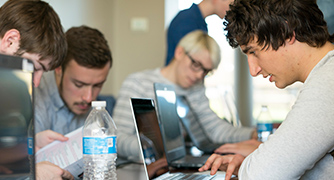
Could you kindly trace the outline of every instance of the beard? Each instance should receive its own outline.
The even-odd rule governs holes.
[[[63,88],[64,90],[63,79],[64,75],[64,71],[63,70],[61,77],[58,90],[59,90],[59,94],[66,107],[72,112],[75,114],[78,114],[74,112],[73,111],[70,107],[71,107],[66,100],[63,95],[64,91]],[[89,106],[90,108],[91,104],[90,102],[82,101],[80,102],[75,102],[72,104],[73,106],[72,108],[76,106]]]

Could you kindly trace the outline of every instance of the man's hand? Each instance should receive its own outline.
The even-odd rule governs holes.
[[[67,171],[62,169],[58,166],[47,161],[43,161],[36,164],[36,179],[39,180],[46,180],[44,179],[53,180],[61,180],[65,179],[74,180],[74,178],[71,173],[70,173]]]
[[[152,177],[157,176],[168,171],[168,165],[167,161],[165,157],[163,157],[152,163],[147,166],[148,176],[149,174],[149,179],[154,178]]]
[[[248,156],[251,153],[256,149],[257,149],[261,142],[253,139],[245,141],[244,141],[237,143],[225,144],[216,149],[214,152],[220,154],[232,153],[235,154],[240,154],[244,156]]]
[[[68,137],[66,137],[63,135],[59,133],[55,132],[51,130],[46,130],[41,132],[40,132],[36,134],[35,139],[36,144],[35,149],[36,152],[43,147],[47,145],[56,140],[63,141],[67,141],[68,139]]]
[[[239,154],[233,155],[227,155],[223,156],[216,154],[214,154],[210,156],[204,165],[200,168],[199,167],[199,171],[205,171],[211,168],[211,170],[210,174],[213,175],[219,170],[226,171],[226,173],[225,180],[230,180],[233,174],[238,175],[238,171],[240,167],[240,166],[245,158],[245,157]]]

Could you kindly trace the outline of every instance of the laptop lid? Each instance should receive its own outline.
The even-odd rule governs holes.
[[[176,109],[176,96],[173,85],[162,84],[158,83],[154,83],[154,88],[157,106],[158,112],[158,119],[160,123],[160,128],[163,141],[167,160],[169,164],[175,160],[179,159],[186,156],[186,152],[184,139],[182,131]]]
[[[130,100],[135,126],[136,124],[137,130],[140,138],[141,145],[145,145],[142,140],[148,141],[148,142],[152,148],[153,146],[154,159],[158,159],[164,156],[164,148],[161,135],[155,107],[154,100],[150,98],[130,98]],[[145,163],[150,164],[150,161]]]
[[[34,138],[33,126],[34,122],[33,99],[33,72],[34,68],[33,63],[29,60],[18,57],[4,55],[0,54],[0,97],[1,101],[0,106],[0,165],[3,169],[0,173],[0,179],[24,179],[29,177],[33,180],[35,175],[33,136]]]
[[[208,135],[205,131],[204,128],[195,114],[191,106],[185,96],[176,96],[176,104],[177,112],[183,126],[194,145],[200,150],[206,153],[212,154],[216,148],[220,147],[223,144],[216,144],[211,141]]]
[[[157,180],[164,179],[162,180],[173,179],[201,179],[205,180],[207,179],[211,179],[215,176],[211,176],[208,174],[192,174],[189,170],[184,173],[178,172],[181,170],[172,170],[176,172],[168,172],[168,167],[164,166],[164,167],[160,164],[164,161],[155,162],[159,164],[152,164],[155,168],[146,167],[152,163],[152,160],[157,161],[164,158],[164,153],[163,142],[161,134],[156,111],[153,99],[147,98],[130,98],[130,102],[133,115],[134,123],[139,144],[140,148],[142,151],[141,155],[144,160],[143,162],[145,166],[145,171],[147,179],[153,179]],[[153,146],[153,152],[156,153],[155,159],[150,158],[150,154],[145,151],[151,151]],[[146,140],[149,139],[149,141]],[[156,169],[159,168],[159,170]]]
[[[161,158],[164,158],[164,149],[158,121],[155,107],[154,100],[149,98],[130,98],[130,103],[132,111],[134,122],[136,128],[136,132],[140,148],[142,151],[141,155],[145,166],[145,171],[148,178],[148,174],[154,174],[154,172],[147,172],[153,169],[146,168],[147,166]]]

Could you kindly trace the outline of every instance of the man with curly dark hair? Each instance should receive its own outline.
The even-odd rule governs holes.
[[[334,175],[333,151],[334,147],[334,104],[334,79],[334,44],[334,36],[329,34],[326,22],[323,15],[315,1],[305,0],[237,0],[231,5],[226,17],[226,22],[227,39],[232,47],[240,47],[248,58],[249,69],[252,76],[262,75],[265,79],[267,76],[270,82],[274,82],[277,87],[282,89],[298,81],[304,84],[294,105],[281,125],[272,136],[246,157],[238,154],[225,156],[212,155],[200,170],[201,171],[211,168],[212,175],[219,169],[226,170],[226,179],[230,179],[232,173],[237,174],[240,179],[268,179],[272,180],[279,179],[332,179]]]

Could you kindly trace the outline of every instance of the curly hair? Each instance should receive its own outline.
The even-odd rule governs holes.
[[[226,15],[224,25],[227,32],[226,37],[230,45],[235,48],[240,45],[247,45],[248,43],[256,38],[258,46],[263,46],[263,49],[271,47],[276,51],[280,46],[284,46],[287,39],[291,39],[294,35],[299,42],[303,42],[313,47],[322,47],[327,41],[334,42],[334,36],[329,34],[326,22],[322,13],[315,1],[305,0],[236,0],[230,5],[230,9]]]

